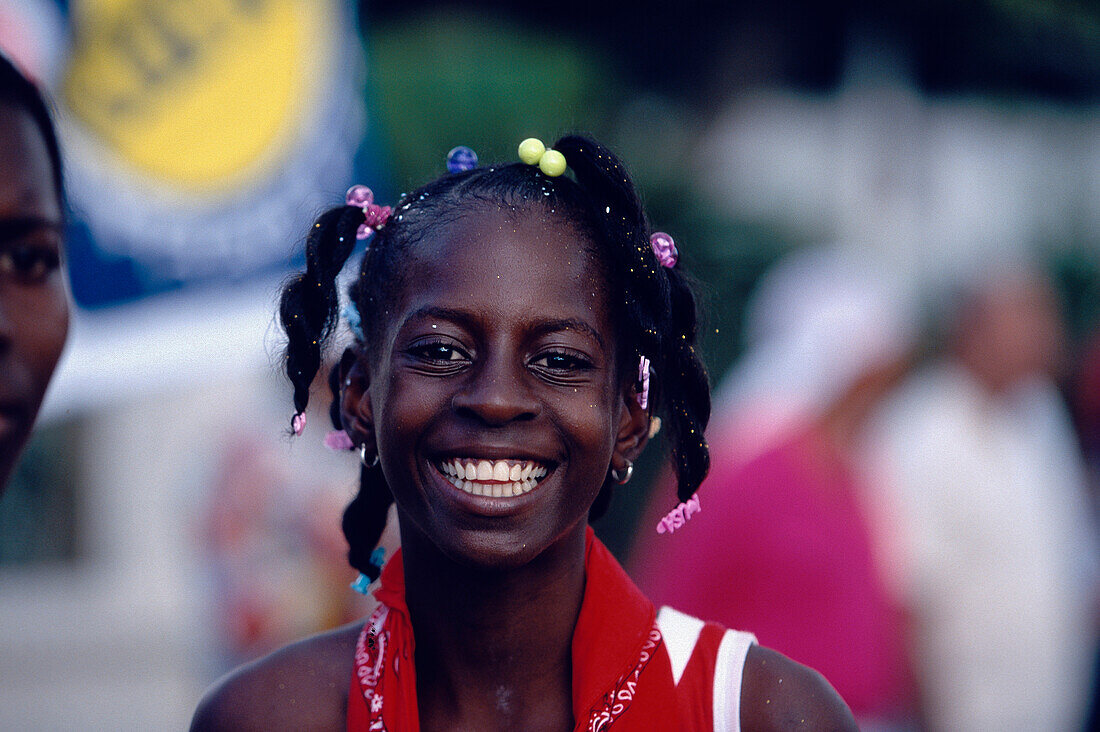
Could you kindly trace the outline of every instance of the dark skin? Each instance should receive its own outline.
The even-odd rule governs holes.
[[[573,730],[570,645],[584,592],[584,553],[587,513],[610,468],[624,469],[645,447],[649,415],[638,406],[629,378],[620,372],[605,290],[583,237],[568,223],[538,210],[517,212],[484,206],[442,229],[436,238],[422,243],[407,267],[410,285],[391,309],[384,337],[371,354],[361,354],[348,369],[341,403],[345,426],[354,441],[376,449],[399,511],[407,598],[416,637],[417,692],[422,730]],[[308,639],[233,674],[207,695],[196,714],[193,729],[343,729],[358,624]],[[798,729],[788,723],[803,719],[802,729],[855,729],[842,702],[819,676],[767,649],[753,648],[746,671],[742,717],[750,729]],[[549,471],[528,494],[507,497],[474,496],[455,487],[436,466],[451,457],[532,460]]]
[[[0,101],[0,496],[25,444],[64,345],[69,319],[67,284],[61,266],[63,217],[45,139],[31,115],[24,108]]]

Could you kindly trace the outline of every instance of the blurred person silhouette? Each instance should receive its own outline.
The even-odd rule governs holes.
[[[852,458],[866,416],[908,368],[915,327],[903,284],[856,252],[830,246],[795,252],[766,274],[752,297],[746,317],[747,351],[720,389],[711,441],[714,447],[704,509],[688,531],[660,538],[645,530],[632,558],[632,575],[653,598],[737,627],[753,627],[760,640],[821,671],[848,703],[864,730],[907,728],[914,707],[902,614],[888,580],[889,549],[880,545],[876,519],[881,508],[861,482]]]
[[[1065,333],[1052,285],[1038,269],[1026,263],[984,263],[983,271],[962,286],[945,319],[945,354],[913,375],[885,406],[877,419],[871,454],[882,483],[895,491],[908,565],[905,585],[913,618],[913,645],[920,682],[923,718],[931,730],[1081,730],[1090,681],[1090,658],[1095,647],[1096,539],[1085,496],[1084,468],[1065,407],[1053,382],[1063,359]]]
[[[226,445],[225,454],[214,474],[208,503],[202,515],[199,534],[212,595],[216,650],[214,661],[220,672],[253,660],[301,636],[346,623],[360,616],[371,604],[347,587],[355,575],[346,562],[347,545],[332,528],[339,523],[349,487],[326,477],[323,470],[294,472],[284,456],[246,428],[231,430],[221,441]],[[383,536],[383,546],[397,548],[391,533],[397,528],[394,521],[390,533]]]
[[[42,94],[0,51],[0,496],[26,443],[65,342],[69,322],[68,287],[62,267],[63,251],[64,203],[61,159],[55,129]]]
[[[1069,397],[1074,423],[1083,453],[1088,475],[1089,499],[1095,526],[1100,518],[1100,327],[1093,326],[1091,334],[1085,339],[1081,357],[1071,381]],[[1100,643],[1098,641],[1094,660],[1091,700],[1085,730],[1100,729]],[[1098,596],[1098,607],[1097,620],[1100,627],[1100,596]]]

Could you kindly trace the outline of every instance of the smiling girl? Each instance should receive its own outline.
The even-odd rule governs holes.
[[[357,338],[339,363],[332,417],[363,461],[360,491],[344,515],[351,565],[372,578],[379,573],[374,551],[391,501],[396,504],[402,547],[384,566],[375,611],[367,620],[302,641],[231,674],[206,695],[192,729],[511,730],[690,730],[855,729],[848,709],[820,675],[754,643],[754,637],[664,609],[658,615],[587,526],[606,509],[614,485],[625,483],[659,413],[669,434],[680,500],[689,502],[706,473],[709,459],[703,432],[710,412],[706,373],[695,352],[696,304],[667,235],[651,233],[630,177],[609,150],[584,137],[569,136],[547,150],[536,140],[523,141],[518,164],[478,168],[469,155],[452,155],[451,173],[403,197],[394,211],[375,205],[365,187],[349,190],[347,205],[321,215],[307,241],[307,271],[286,286],[280,314],[289,339],[286,368],[294,387],[294,430],[299,433],[323,346],[340,319],[336,278],[359,237],[372,237],[350,293],[349,319]]]

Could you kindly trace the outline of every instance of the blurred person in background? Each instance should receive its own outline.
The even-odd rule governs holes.
[[[0,496],[25,445],[66,340],[69,316],[67,285],[62,267],[64,213],[61,158],[54,127],[41,92],[0,52]]]
[[[764,276],[749,305],[746,325],[748,350],[719,391],[705,506],[690,530],[659,537],[646,530],[633,556],[632,573],[652,598],[735,627],[752,627],[760,640],[821,671],[848,703],[864,730],[905,729],[912,719],[914,706],[902,613],[890,589],[888,551],[879,545],[876,498],[861,481],[852,459],[866,417],[908,368],[915,320],[896,280],[855,252],[820,246],[788,256]]]
[[[1095,645],[1096,539],[1084,492],[1084,468],[1064,404],[1054,384],[1064,354],[1064,328],[1051,284],[1035,267],[1014,263],[988,267],[964,287],[946,319],[946,354],[910,378],[882,411],[870,455],[884,484],[895,490],[907,558],[905,585],[913,617],[913,642],[921,689],[923,718],[931,730],[1081,730],[1090,684],[1090,662]]]

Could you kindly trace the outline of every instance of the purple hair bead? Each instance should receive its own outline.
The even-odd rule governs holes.
[[[653,251],[661,265],[668,268],[674,267],[678,258],[678,251],[672,237],[666,233],[662,232],[655,232],[650,236],[650,241]]]
[[[346,205],[360,208],[364,208],[372,204],[374,199],[373,192],[369,187],[362,185],[354,185],[348,189],[345,197]]]

